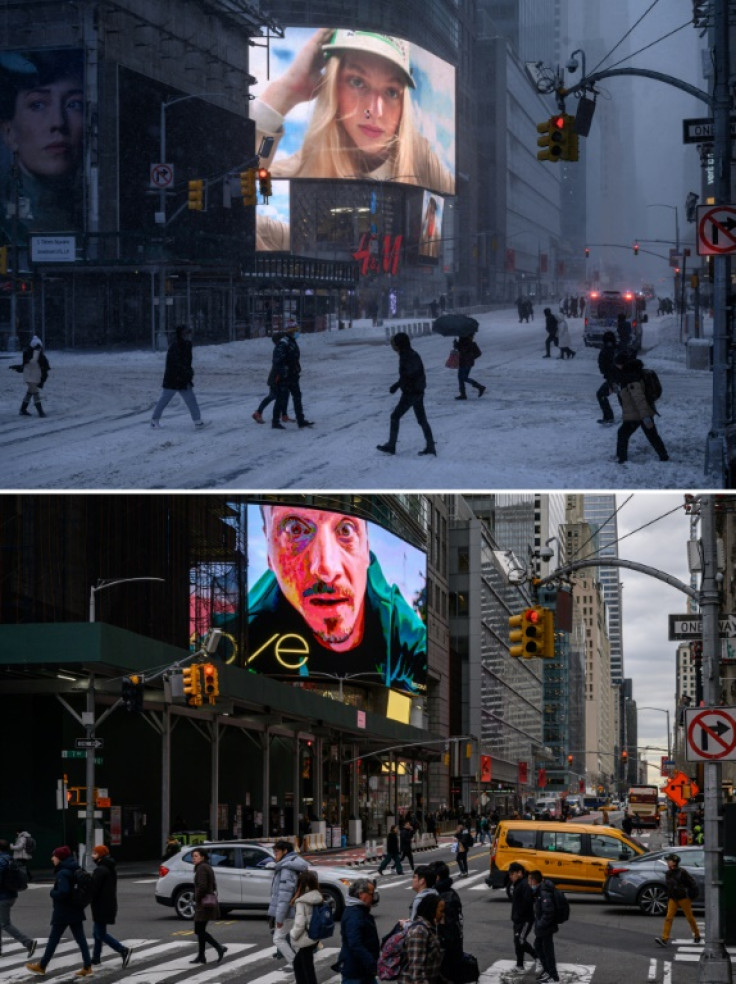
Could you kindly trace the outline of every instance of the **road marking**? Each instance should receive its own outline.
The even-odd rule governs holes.
[[[671,984],[672,978],[672,961],[663,961],[663,984]]]
[[[652,981],[656,980],[657,962],[657,958],[651,958],[650,961],[648,975],[648,981]]]
[[[277,969],[247,982],[250,984],[281,984],[286,980],[293,980],[293,970]],[[340,951],[337,947],[327,947],[317,952],[314,956],[315,965],[332,958]],[[207,984],[212,978],[218,975],[215,973],[204,972],[186,979],[186,984]],[[249,958],[241,958],[243,959],[221,964],[217,967],[220,973],[225,972],[229,975],[233,969],[248,962]],[[249,956],[250,962],[254,962],[266,955],[273,955],[276,949],[272,947]],[[340,975],[335,979],[340,980]]]
[[[478,984],[509,984],[510,980],[518,979],[514,972],[516,962],[509,960],[497,960],[491,966],[481,973]],[[557,963],[558,975],[566,984],[590,984],[595,970],[595,965],[585,965],[562,963]]]
[[[482,880],[487,876],[487,872],[483,871],[476,873],[471,871],[468,877],[463,879],[453,878],[453,888],[459,891],[466,888],[488,889]],[[474,884],[481,881],[481,885]]]

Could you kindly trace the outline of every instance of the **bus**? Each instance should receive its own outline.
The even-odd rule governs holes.
[[[585,346],[602,348],[603,342],[603,335],[607,330],[616,333],[619,314],[623,314],[632,327],[631,348],[635,355],[640,349],[642,342],[642,324],[647,321],[647,315],[643,313],[646,303],[644,297],[631,291],[605,290],[593,290],[588,293],[585,314],[583,339]]]
[[[659,825],[659,788],[655,785],[636,785],[629,788],[628,803],[629,809],[634,816],[636,825],[655,827]]]

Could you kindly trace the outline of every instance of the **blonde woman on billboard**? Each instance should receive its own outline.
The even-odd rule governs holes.
[[[257,144],[262,136],[274,136],[274,148],[266,163],[274,178],[305,178],[398,180],[448,194],[454,194],[454,179],[425,138],[412,125],[411,92],[416,86],[411,73],[409,44],[401,38],[365,31],[321,29],[310,38],[285,73],[268,84],[260,99],[255,100],[250,111],[257,128]],[[313,100],[315,105],[300,149],[288,158],[270,163],[283,132],[284,122],[296,105]]]

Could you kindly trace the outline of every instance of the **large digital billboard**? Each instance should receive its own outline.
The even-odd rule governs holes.
[[[5,241],[25,240],[29,232],[78,232],[83,228],[83,173],[85,120],[83,51],[76,49],[0,51],[0,192],[2,196],[0,217]]]
[[[381,527],[354,515],[286,504],[247,505],[246,527],[236,538],[241,547],[230,563],[194,565],[191,580],[191,623],[193,644],[211,627],[220,627],[225,633],[223,658],[252,671],[292,681],[331,678],[383,685],[413,695],[426,691],[427,666],[426,613],[426,559],[424,553]],[[247,570],[247,598],[243,578]]]
[[[265,162],[275,178],[372,179],[413,184],[448,196],[455,192],[455,70],[448,62],[401,38],[362,30],[288,28],[283,39],[271,38],[269,47],[252,48],[250,70],[257,79],[249,112],[257,128],[256,147],[266,135],[274,138],[274,147]]]

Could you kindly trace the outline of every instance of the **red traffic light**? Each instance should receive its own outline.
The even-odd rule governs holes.
[[[535,624],[539,622],[539,612],[534,609],[528,609],[525,614],[526,620]]]
[[[633,251],[635,256],[638,256],[639,250],[639,245],[638,243],[634,243],[633,247]]]
[[[553,123],[555,127],[560,130],[564,129],[565,123],[565,119],[563,115],[561,115],[553,118]]]
[[[260,167],[257,173],[259,179],[264,179],[269,176],[269,172],[267,168]]]

